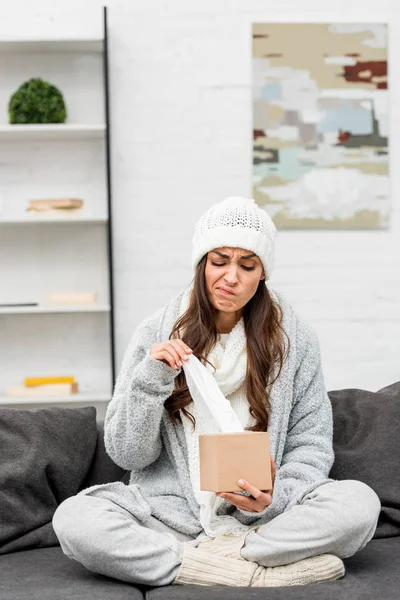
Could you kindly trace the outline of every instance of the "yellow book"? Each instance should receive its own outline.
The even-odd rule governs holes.
[[[72,376],[51,376],[49,377],[29,377],[24,379],[24,385],[27,387],[32,387],[42,385],[68,383],[72,384],[77,380]]]

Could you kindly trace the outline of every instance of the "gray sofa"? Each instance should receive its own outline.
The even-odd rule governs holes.
[[[361,390],[343,390],[330,392],[334,416],[334,434],[335,462],[331,475],[338,479],[358,479],[370,485],[378,494],[382,503],[381,517],[374,538],[365,549],[346,561],[346,576],[340,581],[302,587],[261,589],[188,586],[172,586],[154,589],[138,587],[88,572],[85,568],[63,555],[51,525],[51,518],[57,505],[67,497],[92,484],[118,480],[126,481],[127,473],[112,463],[104,450],[102,424],[96,424],[94,409],[46,409],[27,411],[16,409],[0,409],[0,600],[106,600],[139,599],[145,596],[149,600],[187,599],[218,600],[230,599],[311,600],[398,600],[400,596],[400,437],[398,430],[400,419],[400,382],[374,393]]]

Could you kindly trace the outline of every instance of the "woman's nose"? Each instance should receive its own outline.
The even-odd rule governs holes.
[[[235,267],[228,267],[224,274],[224,278],[226,282],[232,285],[236,283],[237,283],[238,279],[237,272],[237,268]]]

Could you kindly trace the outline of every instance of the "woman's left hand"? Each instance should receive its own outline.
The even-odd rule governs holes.
[[[233,493],[217,493],[216,495],[229,501],[239,509],[250,512],[261,512],[272,503],[273,490],[276,473],[276,466],[273,457],[271,457],[272,488],[267,491],[261,491],[246,481],[244,480],[239,480],[238,485],[245,491],[249,492],[252,497],[249,497],[241,494]]]

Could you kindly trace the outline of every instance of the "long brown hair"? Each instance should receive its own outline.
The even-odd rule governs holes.
[[[253,431],[267,431],[268,421],[270,407],[269,388],[280,375],[286,352],[289,348],[289,339],[282,326],[282,312],[280,306],[273,300],[263,279],[261,280],[256,292],[243,309],[243,316],[247,347],[247,368],[245,382],[246,395],[251,416],[255,419],[255,425],[246,429]],[[181,338],[192,350],[194,355],[204,364],[218,337],[214,318],[216,310],[209,300],[206,287],[205,274],[207,255],[205,255],[197,266],[189,306],[185,313],[176,321],[169,338]],[[192,401],[186,382],[183,369],[175,380],[175,389],[165,403],[165,407],[173,421],[180,421],[180,410],[195,424],[195,419],[185,407]],[[286,337],[288,344],[285,349],[284,337]]]

